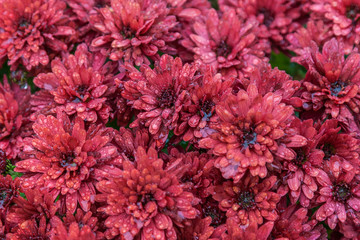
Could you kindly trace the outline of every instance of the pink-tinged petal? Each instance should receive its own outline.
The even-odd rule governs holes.
[[[307,139],[304,137],[300,135],[295,135],[291,137],[286,138],[291,142],[286,144],[287,147],[301,147],[306,145],[307,143]]]
[[[347,202],[351,208],[352,208],[356,211],[360,212],[360,199],[358,198],[352,197],[354,198],[349,199]]]
[[[316,178],[321,185],[324,186],[330,186],[332,185],[329,177],[323,170],[319,170],[319,172]]]
[[[78,193],[76,192],[72,194],[67,193],[69,194],[66,195],[66,207],[67,211],[68,211],[73,214],[76,211],[78,199]]]
[[[194,8],[185,8],[187,9],[183,9],[177,16],[185,18],[193,18],[200,15],[201,13],[202,12],[198,9]]]
[[[162,118],[160,117],[156,117],[158,118],[153,119],[150,124],[149,128],[149,132],[154,135],[155,134],[159,131],[162,121]]]
[[[337,202],[336,204],[336,208],[335,213],[336,213],[338,218],[341,222],[345,222],[346,218],[346,212],[344,204],[340,203]]]

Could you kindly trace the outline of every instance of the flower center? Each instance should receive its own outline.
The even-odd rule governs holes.
[[[227,57],[231,52],[232,49],[231,48],[224,40],[222,40],[216,50],[217,56]]]
[[[201,103],[201,110],[203,114],[204,118],[206,118],[206,120],[209,120],[210,116],[211,118],[213,107],[215,106],[215,102],[214,104],[211,100],[206,100]]]
[[[335,186],[333,190],[333,195],[335,200],[341,202],[345,202],[350,198],[351,194],[350,187],[345,183],[340,183],[336,185]]]
[[[334,146],[328,143],[325,143],[322,149],[322,151],[323,151],[325,155],[324,156],[324,160],[329,160],[331,157],[332,156],[336,154],[336,150]]]
[[[143,207],[144,206],[148,203],[154,201],[155,201],[155,199],[151,193],[145,193],[147,194],[138,195],[138,201],[136,202],[141,203],[142,203]]]
[[[75,157],[73,153],[69,153],[65,154],[62,154],[62,155],[61,159],[59,163],[60,163],[61,167],[65,167],[63,168],[70,166],[76,166],[76,162],[75,164],[73,161]]]
[[[166,89],[166,90],[162,92],[161,96],[158,98],[159,104],[161,108],[170,108],[174,106],[175,100],[175,94],[173,90],[171,89]]]
[[[255,207],[256,206],[254,198],[255,198],[255,196],[253,192],[249,191],[243,191],[242,193],[241,191],[237,198],[237,200],[242,209],[247,210],[253,210]]]
[[[29,23],[26,19],[22,17],[21,19],[20,17],[19,23],[19,27],[26,28],[29,24]]]
[[[262,7],[264,8],[260,8],[259,11],[260,14],[263,14],[264,18],[263,22],[266,27],[269,27],[272,23],[274,20],[274,18],[272,13],[269,9]]]
[[[333,83],[331,83],[331,85],[330,89],[332,97],[333,96],[337,96],[335,97],[341,96],[341,94],[339,95],[340,92],[344,90],[344,89],[347,85],[347,84],[341,81],[337,81]]]
[[[294,164],[298,166],[299,167],[300,167],[306,162],[307,158],[303,150],[299,150],[297,151],[296,152],[296,158],[293,160]]]
[[[135,37],[135,35],[133,33],[132,29],[128,26],[123,26],[121,34],[124,35],[122,36],[128,39],[131,39]]]
[[[211,226],[216,227],[226,222],[226,215],[219,209],[218,204],[218,203],[213,200],[208,198],[202,209],[202,211],[205,217],[211,217],[212,219]]]
[[[244,131],[243,134],[243,141],[242,145],[244,149],[245,149],[250,146],[251,147],[256,143],[257,135],[256,133],[251,130],[249,131]]]

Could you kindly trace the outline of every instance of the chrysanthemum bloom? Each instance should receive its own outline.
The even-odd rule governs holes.
[[[38,67],[45,67],[49,62],[53,58],[61,53],[67,52],[71,42],[71,38],[77,33],[71,25],[65,12],[66,6],[66,1],[46,0],[11,0],[7,1],[1,1],[0,6],[1,15],[0,18],[0,27],[1,31],[0,38],[0,60],[1,66],[4,61],[8,59],[8,63],[13,71],[21,64],[28,70]]]
[[[97,218],[92,216],[92,211],[85,213],[80,209],[78,209],[75,215],[71,214],[68,212],[66,213],[66,217],[60,218],[56,216],[51,219],[52,231],[53,240],[87,240],[104,239],[101,232],[96,232],[97,228]]]
[[[322,168],[323,160],[325,154],[322,150],[317,148],[317,143],[315,139],[319,139],[324,132],[328,132],[326,126],[320,130],[313,126],[313,120],[308,120],[302,121],[297,118],[292,121],[290,127],[290,131],[300,135],[307,139],[307,144],[302,147],[292,148],[296,155],[294,159],[285,161],[283,160],[276,161],[279,163],[277,168],[282,169],[284,176],[282,177],[283,181],[282,185],[278,187],[278,193],[282,196],[289,192],[289,197],[292,204],[296,203],[299,201],[302,206],[309,207],[311,201],[314,197],[315,193],[318,189],[315,177],[316,177],[320,168]]]
[[[334,229],[337,225],[339,221],[343,223],[347,220],[353,221],[359,224],[359,219],[355,219],[347,216],[350,216],[356,214],[359,216],[360,208],[360,182],[358,178],[354,178],[354,174],[343,174],[338,177],[334,176],[330,173],[327,174],[325,171],[320,170],[320,171],[317,177],[318,182],[321,186],[319,191],[320,195],[317,199],[317,203],[321,204],[320,208],[316,212],[316,219],[320,221],[325,221],[331,229]]]
[[[12,229],[12,233],[8,233],[6,236],[6,240],[14,240],[35,239],[49,239],[50,237],[50,225],[46,225],[46,218],[41,218],[38,222],[37,219],[32,218],[23,222]]]
[[[331,29],[331,25],[324,24],[322,20],[315,21],[310,19],[306,24],[306,28],[302,27],[297,30],[296,32],[288,34],[285,39],[289,42],[287,48],[297,54],[291,58],[292,61],[300,64],[306,66],[306,48],[311,46],[311,41],[313,41],[319,46],[323,46],[324,43],[332,38],[333,35]]]
[[[339,133],[340,129],[336,120],[327,120],[323,125],[319,123],[317,127],[319,134],[315,137],[316,141],[314,141],[317,149],[321,149],[322,153],[317,155],[317,159],[322,157],[322,167],[325,171],[330,172],[337,178],[342,173],[352,174],[354,172],[358,174],[360,169],[359,145],[358,140],[349,134],[343,133]]]
[[[300,208],[295,205],[291,205],[280,215],[280,218],[276,221],[273,229],[271,233],[271,239],[277,239],[282,240],[287,239],[292,240],[306,240],[310,239],[317,240],[327,240],[327,234],[326,230],[322,225],[318,224],[318,220],[314,219],[309,220],[309,216],[307,208]]]
[[[66,0],[68,7],[68,15],[70,16],[70,20],[76,23],[77,27],[77,32],[79,36],[76,42],[85,42],[88,46],[94,38],[98,36],[97,32],[92,27],[91,23],[91,19],[95,19],[99,18],[100,13],[99,9],[103,8],[110,5],[111,0]]]
[[[169,43],[179,38],[180,34],[176,32],[170,32],[177,23],[176,17],[172,15],[168,15],[169,10],[166,6],[166,1],[150,0],[152,1],[130,0],[113,0],[110,7],[106,7],[99,9],[100,13],[98,18],[92,19],[92,27],[98,31],[100,36],[94,39],[91,44],[92,48],[103,52],[104,54],[110,51],[109,58],[114,61],[118,61],[133,62],[137,65],[145,64],[149,65],[150,63],[147,57],[154,59],[159,59],[159,51],[170,54],[175,54],[176,50],[168,46]]]
[[[350,54],[354,45],[358,45],[360,42],[360,25],[359,21],[360,15],[360,0],[312,0],[312,5],[310,6],[311,16],[312,19],[319,19],[324,21],[331,29],[332,35],[336,37],[341,37],[345,44],[345,53]]]
[[[150,137],[148,132],[147,129],[142,129],[140,128],[132,130],[122,127],[117,131],[115,131],[115,134],[113,140],[113,144],[116,146],[122,160],[127,159],[131,161],[135,161],[134,155],[138,147],[143,147],[146,149],[151,146],[154,146],[154,144],[150,142]]]
[[[55,197],[50,193],[43,190],[35,189],[28,189],[24,191],[26,199],[20,196],[16,197],[14,200],[15,205],[12,206],[6,218],[7,222],[14,226],[18,225],[28,220],[36,219],[47,224],[50,219],[55,216],[60,207],[60,201],[55,202]]]
[[[168,55],[163,55],[153,70],[148,65],[142,65],[140,73],[132,64],[127,64],[126,67],[128,69],[130,79],[124,83],[124,90],[122,94],[124,98],[129,100],[128,104],[139,111],[136,120],[130,124],[130,127],[136,127],[140,125],[144,125],[156,141],[158,147],[164,144],[168,136],[169,131],[174,129],[178,126],[179,115],[184,107],[188,106],[190,103],[189,93],[196,83],[200,75],[196,75],[198,69],[196,65],[183,64],[180,58],[174,58]]]
[[[215,110],[215,106],[228,95],[231,94],[231,87],[233,80],[229,79],[223,81],[220,73],[216,74],[208,67],[203,74],[203,77],[198,81],[198,85],[195,86],[190,93],[191,104],[189,106],[185,106],[180,117],[181,124],[174,130],[174,134],[182,137],[184,141],[189,141],[197,146],[198,140],[207,137],[215,131],[209,127],[209,123],[216,113]]]
[[[213,166],[214,162],[214,158],[209,154],[205,153],[201,153],[201,154],[197,151],[189,151],[185,153],[181,153],[177,148],[168,147],[169,154],[160,154],[161,158],[165,161],[167,165],[171,165],[174,172],[180,180],[180,182],[185,190],[192,192],[196,196],[204,200],[210,195],[208,188],[215,184],[221,184],[223,180],[221,173],[218,169]]]
[[[224,76],[236,76],[251,72],[259,62],[268,60],[265,55],[270,52],[270,46],[267,41],[258,39],[258,23],[254,18],[250,18],[245,21],[239,19],[234,10],[225,11],[222,16],[219,16],[215,9],[210,9],[206,17],[198,17],[193,25],[193,34],[190,34],[189,38],[182,40],[181,44],[185,47],[194,52],[194,59],[201,64],[210,65],[216,70],[221,70]]]
[[[99,9],[110,5],[111,0],[67,0],[66,2],[71,9],[75,14],[75,17],[84,24],[84,23],[89,24],[90,17],[92,14],[96,14],[97,10]]]
[[[177,50],[177,55],[185,62],[189,62],[193,61],[193,53],[183,46],[180,41],[189,37],[192,32],[192,25],[196,18],[202,15],[206,16],[208,11],[211,9],[211,3],[207,0],[166,0],[168,4],[167,5],[170,9],[170,13],[176,16],[178,23],[171,31],[174,32],[178,32],[181,34],[181,38],[176,41],[170,43],[170,46]]]
[[[322,53],[313,41],[311,47],[307,49],[306,61],[309,68],[305,78],[302,83],[303,89],[300,94],[303,102],[302,106],[305,111],[308,111],[303,117],[316,119],[335,118],[344,124],[345,129],[355,132],[360,132],[356,122],[360,111],[358,106],[360,101],[359,78],[360,54],[356,52],[351,53],[345,60],[343,45],[334,38],[323,45]]]
[[[30,113],[29,108],[27,105],[30,98],[30,89],[21,89],[19,85],[13,84],[10,85],[6,77],[4,77],[4,84],[0,84],[0,150],[6,155],[5,157],[9,159],[15,159],[20,151],[21,151],[23,138],[29,135],[26,129],[30,128],[29,123],[28,117]]]
[[[184,191],[176,176],[169,170],[170,166],[164,169],[164,164],[162,159],[158,159],[158,153],[154,148],[150,148],[147,153],[144,148],[139,147],[135,155],[135,163],[128,160],[123,163],[123,170],[120,178],[114,178],[107,181],[100,181],[96,187],[100,192],[95,199],[105,205],[97,210],[103,212],[109,216],[105,222],[105,226],[109,229],[104,232],[107,239],[112,239],[120,235],[120,238],[131,239],[135,237],[143,239],[157,239],[161,240],[170,239],[178,239],[173,225],[181,226],[188,219],[193,219],[197,216],[198,212],[193,206],[199,202],[190,192]]]
[[[230,218],[235,217],[239,218],[240,225],[246,225],[252,222],[255,222],[260,225],[264,222],[264,219],[271,221],[275,221],[278,217],[276,206],[280,199],[280,195],[271,190],[277,180],[276,176],[272,176],[261,181],[258,176],[254,177],[248,174],[240,182],[236,183],[232,181],[227,181],[220,185],[214,186],[212,192],[213,198],[219,202],[219,206],[221,210],[227,211],[227,217]]]
[[[77,47],[75,54],[64,57],[63,61],[56,59],[52,61],[52,72],[39,74],[34,80],[34,84],[48,93],[49,98],[49,104],[53,101],[69,115],[75,114],[87,122],[96,122],[98,119],[104,122],[108,121],[111,110],[110,105],[107,101],[107,97],[112,94],[115,90],[114,78],[117,77],[112,74],[114,71],[114,64],[110,62],[105,63],[106,57],[99,53],[95,54],[90,53],[84,43]],[[35,101],[33,104],[39,103]]]
[[[95,198],[95,179],[102,179],[101,172],[106,172],[107,164],[113,164],[113,172],[116,165],[116,158],[118,154],[115,146],[110,144],[113,135],[111,129],[105,128],[101,125],[90,125],[86,131],[84,121],[77,117],[72,123],[64,113],[56,118],[50,115],[46,116],[40,115],[37,120],[33,125],[35,136],[27,140],[25,148],[27,155],[25,159],[16,163],[15,171],[23,173],[22,180],[22,186],[25,188],[45,187],[53,195],[54,199],[60,195],[60,201],[66,204],[66,209],[72,213],[76,210],[78,203],[84,211],[88,211]],[[94,173],[95,168],[98,172]]]
[[[301,85],[299,81],[293,80],[291,76],[284,71],[280,70],[276,67],[272,68],[270,63],[262,62],[257,67],[254,71],[249,74],[249,77],[243,77],[236,80],[233,85],[233,93],[237,93],[241,89],[246,89],[251,84],[255,84],[260,94],[264,95],[270,92],[281,97],[283,103],[294,105],[296,108],[299,104],[301,107],[301,100],[294,95]]]
[[[275,47],[283,47],[287,45],[285,38],[286,35],[295,31],[301,26],[301,19],[303,16],[301,13],[301,5],[292,0],[272,0],[268,1],[262,0],[219,0],[219,5],[222,12],[230,11],[228,9],[235,9],[238,16],[242,19],[246,19],[251,17],[255,17],[259,23],[259,37],[272,41]]]
[[[226,229],[228,230],[226,235],[221,237],[220,239],[225,240],[244,240],[242,239],[251,240],[267,240],[270,235],[272,228],[273,230],[274,223],[273,221],[269,221],[264,224],[260,226],[254,221],[247,224],[246,225],[242,225],[238,217],[227,218]]]
[[[306,145],[306,140],[303,136],[297,135],[284,135],[289,122],[293,117],[293,108],[281,102],[282,97],[270,92],[263,96],[259,93],[257,88],[254,84],[250,84],[246,90],[240,90],[236,95],[229,95],[226,100],[220,103],[216,107],[216,112],[219,118],[218,123],[212,127],[217,131],[205,139],[200,140],[199,147],[204,148],[211,149],[214,154],[218,156],[215,162],[215,166],[220,169],[225,178],[233,178],[235,182],[238,182],[248,169],[253,176],[259,176],[263,178],[267,175],[267,169],[266,164],[272,162],[275,155],[284,159],[291,160],[296,156],[288,147],[300,147]]]

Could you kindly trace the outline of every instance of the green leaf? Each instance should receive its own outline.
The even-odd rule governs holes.
[[[11,161],[10,160],[6,160],[7,163],[6,168],[4,173],[5,175],[9,175],[13,178],[11,179],[15,179],[16,177],[20,177],[24,174],[17,172],[14,171],[15,166],[11,164]]]
[[[296,63],[292,62],[291,62],[289,57],[282,53],[276,53],[272,52],[271,55],[270,60],[270,64],[271,64],[273,68],[278,67],[278,69],[283,70],[294,78],[294,79],[299,80],[304,78],[306,73],[306,69],[302,66]]]

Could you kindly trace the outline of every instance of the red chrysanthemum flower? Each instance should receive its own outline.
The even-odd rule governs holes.
[[[257,27],[258,23],[254,18],[250,18],[245,21],[240,20],[236,15],[234,10],[225,11],[220,18],[215,9],[210,9],[206,17],[198,17],[193,25],[193,34],[190,34],[189,38],[181,41],[183,46],[194,52],[194,59],[201,64],[210,65],[217,70],[221,70],[224,76],[236,76],[253,71],[256,65],[262,61],[267,61],[265,54],[270,52],[270,47],[267,41],[257,39],[258,30]]]
[[[25,149],[27,153],[25,159],[16,163],[15,171],[25,174],[21,177],[23,188],[45,187],[55,198],[60,195],[60,201],[66,204],[66,209],[72,213],[76,210],[78,203],[84,211],[88,211],[95,198],[95,179],[100,179],[104,176],[100,172],[106,172],[107,164],[113,165],[113,167],[118,165],[116,158],[118,154],[115,146],[109,144],[113,136],[111,129],[105,128],[101,125],[90,125],[86,131],[84,121],[78,118],[71,122],[67,116],[64,114],[56,118],[50,115],[46,117],[42,115],[39,116],[37,121],[32,125],[35,132],[35,136],[27,140]]]
[[[110,6],[111,0],[65,0],[68,6],[69,16],[71,17],[70,20],[76,22],[77,28],[77,32],[79,36],[77,42],[85,42],[89,46],[94,38],[98,36],[97,31],[91,26],[92,19],[96,19],[99,18],[100,13],[99,9],[103,8],[107,6]]]
[[[134,155],[138,147],[143,147],[146,149],[151,146],[155,147],[153,143],[150,141],[150,137],[148,131],[145,129],[140,129],[140,128],[133,130],[121,127],[118,131],[115,131],[115,133],[113,141],[114,144],[117,148],[119,153],[122,160],[123,161],[126,159],[132,161],[134,161]]]
[[[45,222],[47,226],[49,220],[54,217],[56,213],[60,207],[60,201],[55,202],[56,197],[50,193],[43,190],[35,189],[27,189],[24,193],[26,198],[19,196],[14,199],[15,205],[11,207],[6,219],[11,225],[15,226],[32,219],[37,219],[41,222]]]
[[[94,54],[89,52],[86,45],[83,44],[78,46],[75,54],[66,56],[62,62],[58,59],[52,60],[52,72],[39,74],[34,80],[35,85],[47,92],[49,99],[47,103],[44,107],[50,103],[53,102],[69,115],[75,114],[80,117],[85,121],[90,122],[95,122],[99,119],[104,122],[107,122],[110,116],[111,109],[110,105],[107,101],[107,97],[115,91],[114,75],[113,74],[115,65],[110,62],[105,63],[107,58],[98,53]],[[33,99],[33,104],[43,104],[41,101],[37,101]],[[38,105],[37,108],[41,107]]]
[[[358,218],[353,218],[354,215],[360,216],[360,183],[359,179],[354,177],[354,173],[345,175],[335,176],[330,173],[328,175],[324,170],[320,170],[318,175],[317,180],[320,185],[319,196],[317,199],[317,203],[321,204],[320,208],[316,212],[316,219],[320,221],[325,221],[331,229],[334,229],[337,225],[339,221],[343,223],[348,219],[348,220],[352,221],[358,225],[360,222]]]
[[[209,122],[211,122],[211,118],[214,118],[216,114],[215,109],[215,105],[222,101],[227,95],[231,94],[232,79],[224,80],[223,82],[221,74],[213,74],[213,71],[209,68],[207,68],[202,77],[198,82],[198,84],[190,93],[190,97],[191,101],[190,105],[184,107],[180,119],[180,123],[174,131],[174,134],[182,137],[184,141],[188,141],[197,146],[198,140],[207,137],[215,131],[209,127]]]
[[[270,235],[272,228],[273,230],[274,223],[273,221],[269,221],[264,224],[260,226],[254,221],[244,225],[241,224],[241,222],[238,217],[233,217],[228,219],[226,225],[227,233],[226,235],[221,237],[220,239],[223,240],[244,240],[242,239],[251,240],[267,240]]]
[[[251,72],[247,78],[243,77],[234,81],[233,89],[233,93],[237,93],[241,89],[247,89],[250,84],[255,84],[260,94],[265,95],[269,92],[271,92],[281,97],[283,103],[290,104],[296,106],[300,104],[301,106],[301,100],[297,97],[293,96],[300,87],[300,82],[292,79],[292,77],[285,72],[276,68],[272,68],[270,64],[266,62],[261,62],[253,72]]]
[[[78,209],[75,215],[71,214],[68,212],[66,213],[66,217],[60,218],[56,216],[51,219],[52,231],[53,229],[52,236],[52,240],[87,240],[104,239],[103,234],[97,231],[97,218],[92,216],[92,211],[85,213],[80,209]]]
[[[295,205],[291,205],[280,215],[280,217],[275,223],[274,228],[271,233],[270,238],[277,240],[293,239],[300,240],[307,240],[311,239],[314,240],[327,240],[327,233],[325,228],[321,225],[317,225],[318,222],[314,219],[309,220],[308,210],[305,208],[300,208]]]
[[[280,195],[274,192],[272,188],[277,180],[276,176],[272,176],[261,181],[258,176],[254,177],[248,174],[242,181],[235,183],[232,181],[227,181],[220,185],[214,186],[211,191],[215,200],[219,202],[219,206],[221,210],[227,211],[227,218],[237,217],[240,222],[240,225],[246,225],[255,221],[258,225],[263,224],[264,220],[275,221],[278,217],[278,213],[276,209],[276,205],[280,199]]]
[[[318,154],[318,158],[322,159],[322,167],[325,171],[330,172],[336,177],[338,177],[343,173],[352,174],[354,171],[357,175],[360,169],[359,144],[358,140],[349,134],[343,133],[339,133],[340,129],[336,120],[327,120],[325,123],[317,127],[320,134],[315,138],[316,148],[321,149],[322,154]]]
[[[332,34],[331,30],[331,26],[327,25],[321,20],[315,21],[310,19],[306,24],[306,28],[303,27],[299,28],[296,32],[288,34],[285,39],[290,43],[287,49],[293,51],[296,55],[291,58],[292,61],[300,64],[306,66],[306,48],[311,46],[311,42],[314,41],[318,46],[322,46],[326,41],[331,40]]]
[[[97,10],[105,7],[110,5],[111,0],[67,0],[66,2],[74,13],[75,13],[77,19],[84,24],[89,24],[90,17],[92,14],[96,14]]]
[[[100,181],[97,185],[97,189],[102,193],[96,196],[97,202],[101,202],[105,205],[97,210],[109,215],[105,222],[105,226],[109,229],[105,231],[105,235],[109,240],[120,235],[120,238],[131,239],[135,237],[143,239],[178,239],[173,225],[181,226],[188,219],[193,219],[197,216],[198,212],[193,206],[199,202],[190,192],[184,191],[177,178],[170,170],[170,165],[165,170],[163,160],[158,159],[158,153],[154,148],[150,148],[147,153],[144,148],[139,147],[135,155],[135,163],[127,160],[123,164],[123,170],[119,178],[114,178],[108,181]]]
[[[162,153],[161,156],[169,166],[172,166],[172,170],[177,176],[180,180],[180,182],[185,190],[192,192],[196,196],[202,199],[206,198],[211,194],[208,192],[208,188],[215,184],[221,184],[223,180],[221,173],[218,169],[213,166],[214,162],[214,158],[209,154],[205,153],[201,153],[194,151],[183,153],[176,148],[168,147],[168,154]]]
[[[351,53],[353,46],[360,44],[360,25],[359,21],[360,17],[360,0],[312,0],[312,4],[310,5],[311,17],[313,19],[318,20],[318,19],[322,20],[331,28],[332,36],[339,37],[345,42],[345,53],[347,54]]]
[[[27,220],[23,222],[14,228],[12,232],[7,234],[6,237],[7,240],[15,240],[34,239],[50,239],[50,225],[46,223],[46,218],[41,218],[38,222],[37,219],[32,218],[34,219]]]
[[[180,58],[173,58],[168,55],[163,55],[153,70],[148,65],[142,65],[140,72],[130,64],[125,65],[129,71],[130,79],[124,83],[124,90],[122,94],[124,98],[129,100],[128,104],[139,111],[136,120],[130,124],[130,127],[135,127],[142,125],[148,128],[150,133],[156,141],[158,147],[162,146],[165,142],[168,136],[169,131],[174,129],[178,126],[179,114],[183,108],[190,104],[189,93],[201,75],[196,75],[198,69],[195,65],[183,64]]]
[[[5,60],[9,60],[8,64],[11,65],[11,69],[16,70],[21,63],[28,70],[41,66],[46,67],[51,60],[57,55],[68,51],[71,46],[72,39],[76,33],[75,29],[69,21],[65,12],[66,6],[66,1],[46,0],[8,0],[6,1],[1,1],[0,6],[1,15],[0,18],[0,59],[1,65]]]
[[[215,162],[215,166],[219,168],[225,178],[233,178],[235,182],[239,181],[248,169],[253,176],[259,176],[263,178],[267,175],[267,169],[266,164],[273,162],[274,155],[289,160],[294,159],[295,155],[288,147],[300,147],[306,145],[306,139],[299,135],[286,135],[284,131],[287,129],[288,123],[292,118],[293,112],[293,107],[281,103],[282,97],[270,92],[263,96],[259,93],[257,88],[254,84],[250,84],[246,90],[241,90],[235,95],[228,96],[225,101],[219,103],[216,107],[216,112],[219,118],[218,123],[212,127],[217,131],[205,139],[200,140],[199,145],[202,148],[209,148],[218,157]]]
[[[292,148],[296,155],[294,159],[286,161],[279,159],[274,162],[274,169],[279,169],[282,171],[282,175],[281,179],[283,180],[282,185],[278,186],[278,193],[282,196],[289,193],[290,202],[294,204],[299,201],[302,206],[309,207],[310,203],[318,189],[315,177],[317,176],[318,172],[322,167],[322,162],[325,155],[321,149],[316,148],[318,139],[327,131],[326,127],[320,130],[315,127],[312,120],[301,121],[301,120],[297,118],[292,121],[290,127],[290,131],[293,133],[299,134],[307,139],[307,145],[300,147]]]
[[[92,49],[101,50],[104,54],[110,51],[110,59],[114,61],[134,62],[138,66],[142,64],[150,65],[149,57],[155,60],[159,58],[159,51],[170,54],[175,54],[176,50],[168,46],[169,43],[179,38],[180,34],[176,32],[170,32],[177,23],[174,15],[168,15],[169,10],[166,6],[166,1],[156,0],[147,1],[135,0],[113,0],[110,7],[101,8],[97,18],[92,19],[92,26],[99,32],[100,36],[94,39],[91,44]]]
[[[189,38],[189,37],[192,32],[192,25],[195,19],[201,15],[206,16],[208,12],[211,8],[210,2],[207,0],[167,0],[167,6],[170,7],[170,13],[176,16],[178,23],[171,32],[178,32],[181,34],[181,38],[177,41],[170,43],[170,46],[177,50],[177,54],[184,62],[188,62],[193,61],[193,53],[186,48],[181,44],[180,45],[181,40]]]
[[[286,45],[285,36],[301,27],[301,23],[303,16],[301,12],[301,4],[293,0],[272,0],[268,1],[260,0],[219,0],[219,5],[222,12],[230,11],[228,9],[235,9],[238,16],[242,19],[246,19],[251,17],[255,17],[259,23],[259,37],[272,41],[275,47],[285,47]]]
[[[328,117],[334,118],[340,121],[344,125],[345,129],[357,132],[360,132],[356,122],[360,111],[358,106],[360,102],[359,77],[360,73],[359,69],[360,63],[360,54],[356,52],[351,53],[345,60],[343,45],[335,39],[332,39],[324,44],[321,54],[313,41],[311,48],[307,48],[306,62],[309,68],[305,78],[302,83],[303,89],[300,93],[301,98],[303,102],[301,107],[306,111],[302,117],[317,119],[324,119]]]
[[[29,135],[29,131],[30,125],[28,117],[30,113],[29,108],[27,105],[30,98],[30,89],[21,89],[19,85],[13,84],[10,85],[6,77],[4,77],[4,85],[0,84],[0,148],[1,154],[4,154],[6,158],[11,159],[15,159],[21,150],[23,145],[23,138]]]

